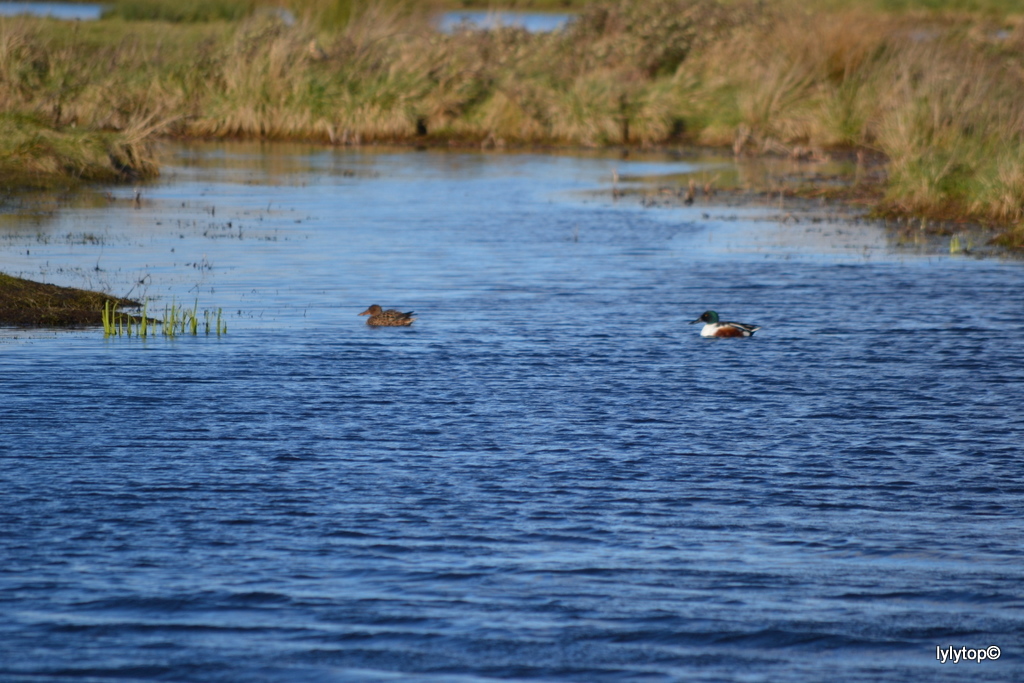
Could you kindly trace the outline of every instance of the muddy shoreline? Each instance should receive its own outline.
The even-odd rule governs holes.
[[[108,301],[119,308],[137,308],[141,306],[139,302],[98,292],[37,282],[0,273],[0,326],[42,328],[76,328],[102,326],[102,309]]]
[[[763,207],[775,209],[767,219],[772,221],[813,222],[846,220],[870,222],[886,230],[897,244],[928,246],[936,252],[994,257],[1024,258],[1024,247],[1014,233],[1015,226],[964,219],[954,212],[948,215],[923,215],[903,211],[885,200],[888,160],[883,155],[862,150],[835,150],[819,153],[796,148],[791,154],[736,158],[736,164],[764,165],[769,170],[760,175],[748,173],[743,182],[733,182],[705,171],[681,175],[675,184],[660,184],[655,187],[613,187],[609,194],[615,199],[638,202],[647,207],[707,206],[710,210],[723,207]],[[679,155],[682,161],[697,154],[700,149]],[[628,158],[630,150],[623,150],[623,157]],[[724,150],[701,150],[712,153]]]

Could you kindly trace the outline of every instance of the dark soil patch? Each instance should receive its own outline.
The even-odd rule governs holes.
[[[0,273],[0,325],[7,326],[40,327],[78,327],[102,325],[102,312],[105,302],[109,301],[121,308],[136,308],[140,306],[139,302],[115,297],[102,293],[36,282]]]

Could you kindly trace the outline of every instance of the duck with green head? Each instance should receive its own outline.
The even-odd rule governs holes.
[[[743,323],[720,321],[718,313],[712,310],[708,310],[689,324],[694,324],[699,322],[703,322],[704,326],[699,334],[703,337],[751,337],[760,327]]]

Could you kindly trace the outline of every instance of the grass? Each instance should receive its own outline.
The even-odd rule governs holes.
[[[861,149],[889,160],[877,213],[974,220],[1001,226],[1006,244],[1024,244],[1024,91],[1024,18],[1009,0],[819,0],[812,4],[701,0],[664,0],[573,3],[582,13],[565,31],[534,35],[515,28],[438,34],[429,21],[436,7],[464,7],[461,2],[293,0],[284,4],[297,19],[293,24],[244,0],[191,3],[121,0],[108,20],[71,24],[39,19],[0,19],[0,183],[11,185],[48,178],[95,180],[132,179],[157,173],[151,144],[161,137],[302,140],[332,144],[403,143],[497,147],[521,145],[650,146],[696,144],[731,148],[738,154],[826,155],[833,150]],[[559,2],[486,4],[561,10]]]
[[[71,127],[56,127],[33,113],[0,113],[0,183],[9,187],[45,187],[79,181],[100,181],[107,182],[128,181],[158,174],[158,166],[152,154],[147,130],[130,129],[120,132],[106,131],[93,131]]]
[[[103,8],[102,17],[106,19],[118,18],[128,21],[163,21],[181,23],[189,23],[219,21],[236,21],[251,15],[255,11],[257,4],[254,0],[116,0]]]
[[[199,335],[200,319],[198,313],[198,299],[191,309],[173,303],[165,307],[163,320],[151,319],[148,314],[148,301],[143,304],[141,315],[131,315],[123,312],[111,301],[105,301],[100,315],[105,337],[120,336],[146,338],[151,335],[155,335],[158,328],[163,336],[173,338],[179,335]],[[223,318],[222,311],[219,307],[215,313],[209,310],[203,310],[203,328],[206,335],[211,335],[211,329],[218,337],[227,333],[227,323]]]

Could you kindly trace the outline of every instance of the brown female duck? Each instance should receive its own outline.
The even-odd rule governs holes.
[[[374,304],[358,315],[368,315],[367,324],[371,326],[406,326],[411,325],[414,320],[414,312],[400,312],[394,309],[383,310],[379,305]]]

